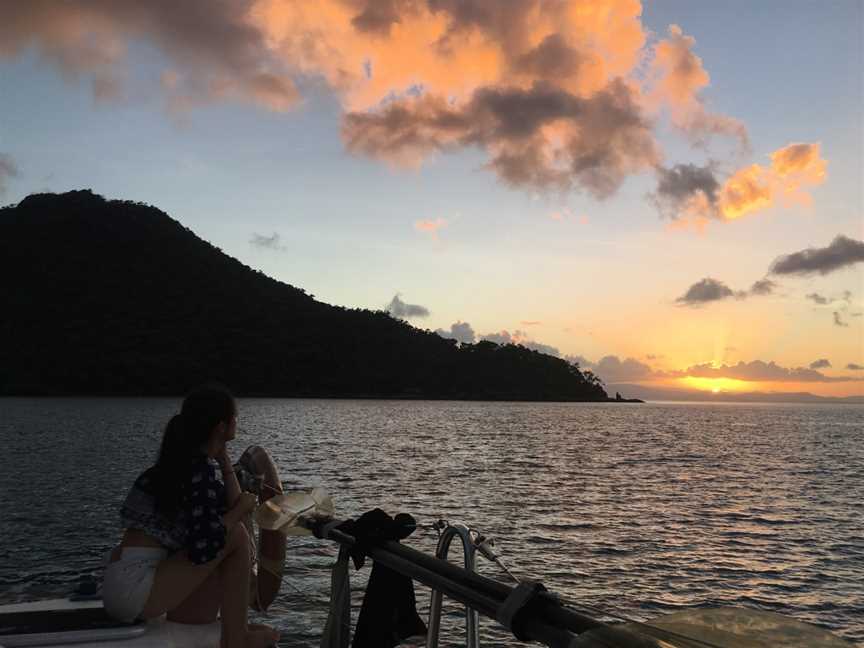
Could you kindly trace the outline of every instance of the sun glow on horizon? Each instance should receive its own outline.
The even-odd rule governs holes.
[[[728,378],[707,378],[689,376],[681,379],[681,383],[689,389],[695,389],[701,391],[708,391],[715,394],[725,392],[737,392],[746,390],[753,387],[746,381]]]

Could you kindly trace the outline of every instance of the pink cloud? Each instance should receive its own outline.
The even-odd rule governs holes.
[[[415,230],[430,235],[433,239],[437,240],[439,230],[446,227],[448,223],[446,219],[440,218],[435,219],[419,220],[414,223]]]

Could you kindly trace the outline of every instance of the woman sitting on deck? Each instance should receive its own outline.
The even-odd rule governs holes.
[[[241,492],[225,445],[236,437],[237,415],[235,399],[225,387],[205,386],[192,391],[184,400],[180,414],[173,416],[165,430],[157,463],[137,478],[120,511],[125,532],[119,545],[113,549],[104,575],[103,596],[106,612],[120,620],[150,619],[168,613],[168,620],[193,624],[213,623],[221,610],[222,644],[225,648],[262,648],[278,641],[279,633],[268,626],[248,625],[250,566],[250,539],[241,519],[257,505],[255,494]],[[215,467],[218,463],[224,482],[217,479]]]

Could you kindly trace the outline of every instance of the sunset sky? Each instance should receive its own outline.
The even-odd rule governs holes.
[[[825,395],[864,395],[864,5],[860,0],[729,2],[598,0],[237,0],[0,1],[0,203],[15,203],[32,192],[90,188],[105,196],[153,203],[233,257],[332,304],[390,310],[414,324],[462,340],[519,341],[595,369],[608,383],[632,382],[708,390],[805,391]]]

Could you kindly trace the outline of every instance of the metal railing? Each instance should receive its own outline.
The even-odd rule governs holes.
[[[465,570],[475,573],[475,555],[476,551],[473,537],[469,528],[462,524],[450,524],[440,520],[435,528],[440,531],[436,552],[436,558],[446,560],[452,540],[458,536],[461,540],[463,548]],[[431,598],[426,648],[438,648],[443,595],[441,591],[433,588]],[[480,648],[479,631],[479,617],[478,612],[465,605],[466,625],[466,648]]]
[[[565,648],[611,646],[626,646],[630,648],[660,648],[662,644],[653,639],[611,626],[563,605],[558,598],[537,583],[524,582],[514,587],[486,577],[436,556],[431,556],[394,541],[387,541],[362,547],[365,554],[373,560],[432,589],[439,596],[446,596],[464,605],[476,614],[498,621],[522,641],[535,641],[554,648]],[[315,535],[351,547],[358,545],[356,538],[338,529],[333,522],[315,529]],[[466,537],[463,532],[453,529],[450,540],[457,535],[465,542]],[[474,545],[465,554],[473,556]],[[476,622],[473,627],[476,636]]]

